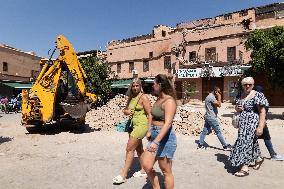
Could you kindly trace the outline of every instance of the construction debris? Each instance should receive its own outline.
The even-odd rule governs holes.
[[[112,99],[105,105],[96,109],[89,111],[86,116],[86,123],[91,127],[97,130],[110,131],[115,130],[115,126],[120,122],[128,118],[128,116],[125,116],[122,111],[125,107],[127,102],[127,96],[119,94],[121,95],[117,95]],[[201,133],[204,123],[203,115],[204,117],[204,112],[198,110],[192,105],[188,104],[184,104],[177,107],[177,111],[174,119],[173,126],[176,132],[185,135],[193,135],[197,136]],[[152,105],[155,103],[156,97],[147,94],[148,98],[149,98]],[[219,123],[227,125],[228,121],[222,119]]]

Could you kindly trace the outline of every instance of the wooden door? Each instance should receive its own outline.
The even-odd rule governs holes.
[[[175,81],[175,87],[177,99],[181,99],[182,97],[182,82],[180,81]]]
[[[214,86],[218,86],[220,88],[221,92],[222,99],[223,101],[223,96],[224,82],[224,78],[222,77],[215,77],[213,78],[202,78],[202,100],[206,100],[205,99],[210,92],[212,91]]]

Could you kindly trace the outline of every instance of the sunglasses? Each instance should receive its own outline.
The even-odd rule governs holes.
[[[243,86],[252,86],[254,84],[243,84]]]

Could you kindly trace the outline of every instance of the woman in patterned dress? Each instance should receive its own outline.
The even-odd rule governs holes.
[[[261,158],[261,154],[258,142],[257,137],[262,135],[265,124],[265,106],[267,102],[264,97],[263,93],[260,93],[254,90],[252,90],[254,86],[254,79],[251,77],[245,77],[241,83],[243,88],[243,92],[236,100],[236,111],[241,112],[239,122],[239,127],[238,136],[229,158],[233,167],[240,167],[239,171],[235,172],[235,176],[241,177],[249,175],[248,165],[255,162],[254,169],[259,169],[264,159]]]

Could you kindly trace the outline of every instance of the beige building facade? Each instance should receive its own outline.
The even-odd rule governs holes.
[[[23,52],[12,47],[5,45],[0,45],[0,95],[3,96],[3,95],[10,96],[14,93],[19,91],[24,88],[27,88],[32,81],[36,79],[40,71],[40,66],[39,61],[43,58],[36,56],[33,52],[29,53]]]
[[[236,84],[243,71],[249,67],[248,63],[250,60],[250,52],[245,49],[244,44],[247,36],[256,29],[262,29],[277,26],[284,26],[284,4],[280,3],[277,3],[261,7],[251,8],[221,15],[211,18],[203,19],[187,22],[177,24],[175,28],[160,25],[154,27],[152,33],[127,39],[112,41],[108,43],[107,50],[107,61],[120,80],[131,79],[134,75],[147,81],[159,74],[167,74],[172,77],[176,87],[177,95],[180,98],[187,96],[186,90],[190,84],[192,92],[190,98],[195,99],[204,100],[214,85],[220,86],[222,92],[223,101],[233,101],[236,94]]]

